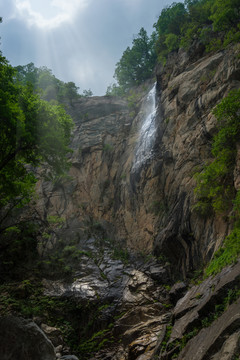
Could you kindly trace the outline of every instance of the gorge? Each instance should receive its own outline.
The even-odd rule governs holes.
[[[37,197],[26,210],[23,216],[34,213],[41,229],[37,234],[37,250],[39,263],[24,281],[2,289],[2,307],[8,310],[0,319],[1,359],[5,360],[12,350],[12,359],[47,359],[156,360],[178,359],[191,360],[237,360],[240,355],[240,261],[225,267],[219,273],[203,278],[203,269],[221,247],[233,227],[231,214],[210,213],[206,217],[196,211],[194,190],[197,184],[194,174],[212,159],[211,144],[217,130],[217,122],[212,110],[231,90],[240,89],[240,45],[236,44],[212,53],[205,53],[197,40],[188,52],[181,49],[170,54],[165,66],[158,65],[154,78],[135,88],[130,98],[120,98],[111,96],[82,98],[74,100],[67,110],[74,120],[75,125],[72,137],[71,167],[67,176],[53,183],[39,178],[37,185]],[[240,177],[239,144],[232,176],[235,190],[239,190]],[[20,345],[21,341],[36,349],[35,355],[26,357]],[[34,336],[26,342],[29,329]],[[20,320],[18,316],[23,313],[28,320]],[[39,277],[39,270],[41,274],[36,286],[34,277]],[[5,341],[13,337],[19,341]],[[32,354],[28,348],[25,354]]]

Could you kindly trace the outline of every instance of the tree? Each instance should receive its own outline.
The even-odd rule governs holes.
[[[198,40],[204,45],[207,52],[216,50],[226,46],[230,43],[235,42],[239,42],[240,36],[240,25],[239,21],[240,13],[240,5],[239,0],[185,0],[184,3],[175,3],[163,9],[157,21],[154,25],[156,29],[158,36],[156,43],[156,48],[159,61],[165,63],[168,53],[182,47],[188,50],[194,41]]]
[[[26,85],[30,82],[33,86],[35,90],[38,86],[39,71],[32,62],[28,64],[23,66],[20,65],[15,68],[16,70],[15,77],[17,82],[21,83],[22,85]]]
[[[176,3],[174,2],[173,4],[163,9],[160,16],[159,17],[157,23],[154,24],[159,36],[161,35],[165,35],[171,33],[176,35],[180,35],[181,31],[181,27],[184,21],[184,19],[187,13],[185,7],[183,3]]]
[[[132,86],[136,85],[151,77],[153,68],[155,64],[156,60],[155,44],[156,38],[154,32],[149,39],[145,29],[141,28],[138,34],[134,39],[132,43],[132,48],[128,47],[124,52],[120,60],[116,65],[115,73],[114,76],[120,86],[126,91]]]
[[[234,200],[236,193],[233,184],[233,174],[237,150],[237,144],[239,140],[240,132],[240,89],[230,92],[216,107],[213,112],[218,122],[218,131],[213,140],[212,149],[213,161],[204,167],[203,171],[195,174],[197,185],[195,189],[195,194],[197,198],[196,210],[203,214],[209,214],[210,209],[211,210],[222,213],[231,207],[236,199],[239,201],[240,197],[238,197]],[[240,213],[240,201],[237,205],[238,207],[238,213]]]
[[[65,95],[68,99],[69,100],[71,105],[72,105],[72,101],[78,97],[79,95],[78,96],[78,91],[79,87],[76,86],[74,82],[69,82],[65,84]]]
[[[117,83],[112,83],[114,84],[110,84],[107,88],[106,92],[106,96],[120,96],[120,97],[124,95],[124,89],[116,84]]]
[[[82,96],[85,97],[89,97],[93,96],[93,93],[91,89],[87,89],[89,90],[86,89],[82,91],[84,92],[83,93]]]
[[[47,102],[40,99],[38,95],[33,93],[33,86],[30,84],[23,86],[15,82],[15,70],[12,68],[4,57],[0,54],[0,121],[1,125],[0,132],[0,222],[2,229],[9,225],[7,221],[14,208],[21,207],[29,202],[34,191],[34,186],[36,182],[36,167],[43,166],[52,177],[60,176],[64,174],[69,165],[67,155],[70,151],[68,146],[73,124],[72,119],[69,117],[61,106],[52,106]]]
[[[213,26],[215,31],[221,31],[228,30],[233,27],[237,28],[237,24],[239,24],[240,14],[240,4],[238,0],[215,0],[213,5],[212,8],[212,14],[210,18],[213,22]]]
[[[165,43],[169,52],[173,51],[177,49],[178,49],[179,45],[179,39],[177,35],[171,33],[166,35]]]
[[[21,85],[26,85],[30,83],[33,87],[35,93],[38,93],[43,100],[51,101],[53,103],[61,103],[65,105],[68,103],[72,104],[73,99],[77,99],[80,95],[78,93],[79,88],[72,82],[65,83],[57,78],[53,75],[52,71],[45,66],[39,68],[35,67],[33,63],[30,63],[24,66],[16,66],[16,73],[14,77],[16,82]],[[87,97],[92,95],[90,88],[87,92]],[[85,96],[85,94],[82,95]]]

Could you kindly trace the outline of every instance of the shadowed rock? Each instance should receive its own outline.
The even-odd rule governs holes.
[[[240,351],[239,342],[240,314],[240,298],[238,301],[230,306],[222,316],[218,319],[210,326],[201,330],[197,336],[190,340],[184,349],[180,354],[178,358],[180,360],[203,360],[209,359],[220,350],[224,351],[228,348],[228,353],[229,357],[232,351],[233,355],[235,350]],[[231,335],[231,346],[229,347],[230,342],[229,337]],[[222,356],[218,359],[222,360]]]
[[[55,355],[54,348],[51,342],[47,338],[43,331],[33,322],[31,320],[27,320],[11,316],[8,316],[0,318],[0,350],[1,360],[55,360]]]

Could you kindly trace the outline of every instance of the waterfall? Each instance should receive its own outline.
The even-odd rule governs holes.
[[[156,100],[155,102],[156,94],[156,82],[151,90],[150,90],[144,103],[145,114],[140,131],[139,138],[136,147],[135,152],[135,156],[133,161],[132,172],[134,172],[140,168],[144,163],[152,157],[154,140],[155,140],[156,126],[155,122],[156,114]]]

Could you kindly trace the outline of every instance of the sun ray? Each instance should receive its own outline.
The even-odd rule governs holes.
[[[68,23],[72,21],[79,11],[83,11],[89,4],[92,0],[68,0],[67,2],[64,0],[53,0],[49,2],[48,0],[43,0],[40,2],[37,0],[15,0],[15,3],[18,14],[17,15],[26,19],[28,26],[36,26],[43,29],[48,30],[53,29],[58,27],[64,23]]]

